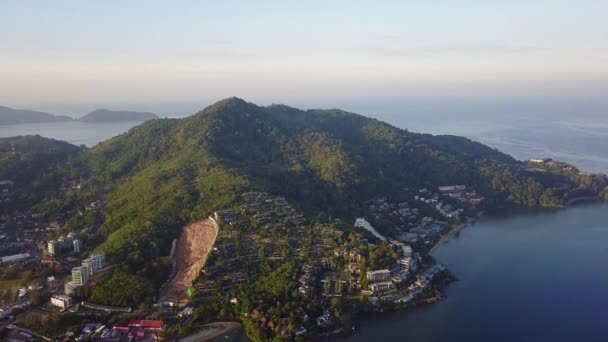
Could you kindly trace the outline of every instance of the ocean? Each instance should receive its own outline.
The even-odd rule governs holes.
[[[608,203],[586,203],[559,210],[527,210],[483,217],[473,225],[468,226],[439,247],[434,255],[438,261],[445,264],[459,279],[448,287],[446,300],[410,310],[379,314],[359,319],[358,331],[354,335],[339,340],[352,342],[376,340],[381,341],[491,341],[495,342],[528,341],[608,341],[608,326],[605,322],[604,311],[608,304],[608,267],[608,248],[606,244],[608,240]]]
[[[536,111],[534,106],[528,110],[499,107],[489,110],[474,108],[468,111],[466,106],[453,108],[446,105],[436,108],[419,107],[412,105],[405,105],[396,109],[388,109],[356,107],[353,110],[411,131],[423,133],[461,135],[496,148],[521,160],[536,157],[547,157],[571,163],[585,171],[608,173],[608,110],[604,113],[582,106],[579,112],[573,109],[569,110],[553,111],[544,106]],[[64,140],[77,145],[83,144],[90,147],[102,141],[127,131],[142,122],[87,123],[83,122],[58,122],[0,126],[0,137],[31,134],[39,134],[46,137]]]
[[[126,132],[131,128],[142,123],[129,121],[123,122],[94,123],[71,121],[69,122],[60,122],[8,125],[0,125],[0,137],[6,137],[24,135],[40,135],[44,137],[63,140],[76,145],[83,145],[91,147],[100,142]]]

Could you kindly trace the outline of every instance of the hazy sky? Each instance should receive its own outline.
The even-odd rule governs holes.
[[[277,102],[309,107],[319,106],[350,107],[365,103],[398,102],[405,99],[431,102],[439,98],[608,98],[608,1],[489,0],[479,1],[223,1],[46,1],[0,0],[0,104],[74,114],[100,106],[171,112],[185,110],[233,95],[264,104]]]

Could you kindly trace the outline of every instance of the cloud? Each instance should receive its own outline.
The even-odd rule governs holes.
[[[365,53],[380,56],[390,57],[409,56],[438,55],[445,54],[507,54],[532,53],[549,50],[547,48],[531,46],[511,46],[496,44],[477,44],[473,45],[461,44],[452,44],[448,45],[437,45],[415,46],[406,47],[400,46],[370,45],[362,46],[356,49]],[[390,38],[393,40],[398,40],[398,38]],[[388,38],[383,39],[388,40]]]

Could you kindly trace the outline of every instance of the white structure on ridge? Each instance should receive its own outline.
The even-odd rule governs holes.
[[[362,228],[368,231],[374,236],[382,241],[386,241],[387,239],[382,235],[378,232],[375,229],[365,218],[357,218],[354,225],[355,227]]]

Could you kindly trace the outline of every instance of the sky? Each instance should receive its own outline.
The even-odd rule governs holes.
[[[608,1],[511,0],[459,1],[262,1],[61,1],[0,0],[0,105],[49,111],[76,116],[98,107],[146,110],[167,114],[189,112],[229,96],[237,96],[260,104],[283,103],[301,107],[336,107],[357,110],[394,110],[412,103],[441,103],[510,101],[569,102],[603,101],[608,95]]]

